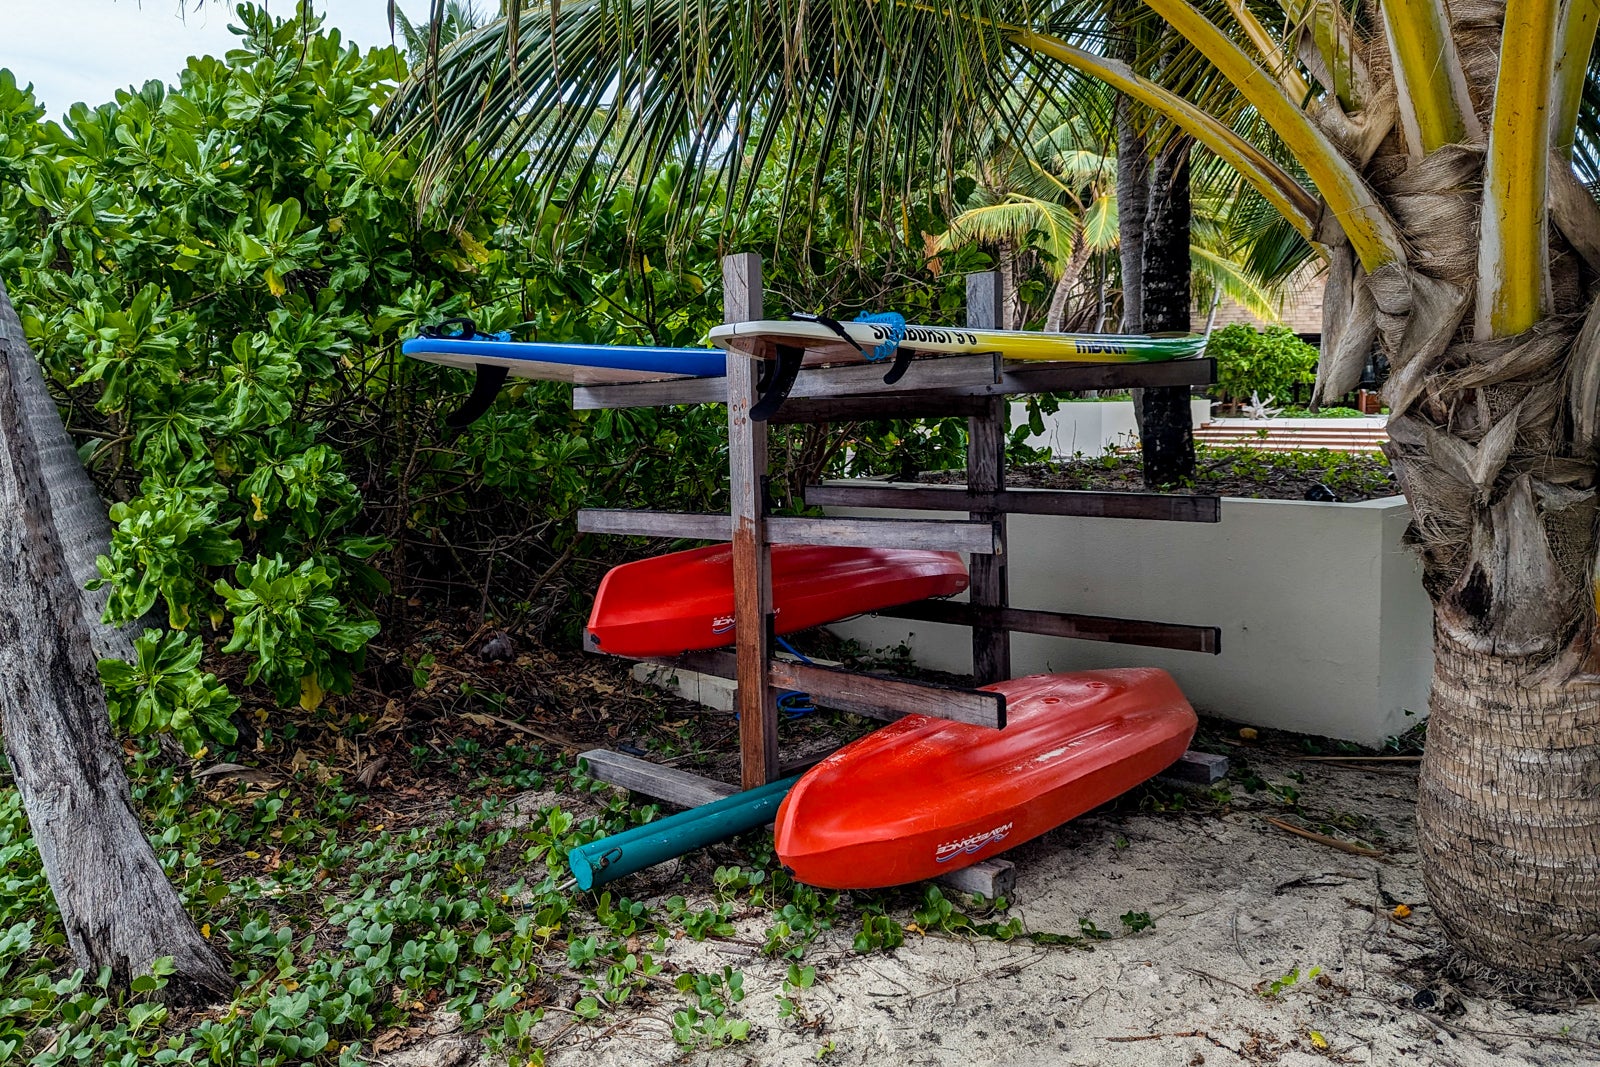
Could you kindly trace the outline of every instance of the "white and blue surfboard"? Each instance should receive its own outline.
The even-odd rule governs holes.
[[[475,338],[471,339],[421,337],[403,342],[402,353],[428,362],[470,370],[483,366],[503,367],[509,376],[590,385],[724,376],[726,355],[721,348],[679,348],[506,341]]]

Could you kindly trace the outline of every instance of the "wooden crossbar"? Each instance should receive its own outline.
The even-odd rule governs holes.
[[[1057,637],[1215,654],[1220,654],[1220,628],[1018,608],[987,608],[966,603],[946,601],[924,601],[882,610],[876,614],[903,619],[971,626],[981,622],[1008,630]]]
[[[765,519],[766,543],[824,545],[873,548],[887,546],[992,555],[1002,551],[994,522],[955,520],[814,518],[808,517],[773,517]],[[682,513],[627,509],[585,509],[578,511],[577,524],[580,533],[728,541],[733,534],[730,515]]]
[[[812,485],[803,490],[807,505],[943,511],[992,511],[1004,513],[1209,523],[1221,521],[1219,497],[1145,493],[1036,489],[1004,489],[997,492],[975,492],[964,486],[954,486],[889,483],[872,485]]]

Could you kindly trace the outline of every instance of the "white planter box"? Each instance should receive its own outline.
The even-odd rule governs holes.
[[[1164,667],[1174,675],[1198,711],[1241,722],[1375,745],[1412,727],[1426,712],[1431,669],[1431,606],[1420,584],[1420,565],[1400,541],[1410,515],[1402,496],[1349,504],[1224,498],[1218,524],[1014,515],[1008,519],[1010,603],[1017,607],[1221,627],[1221,653],[1214,655],[1018,634],[1012,636],[1013,674],[1139,665]],[[909,642],[914,660],[925,667],[958,673],[971,671],[970,631],[963,627],[868,617],[832,628],[872,649]],[[922,516],[929,513],[830,508],[831,513]]]
[[[1062,403],[1056,413],[1043,416],[1044,432],[1029,436],[1027,443],[1036,448],[1049,448],[1057,458],[1069,458],[1076,454],[1097,458],[1109,448],[1129,449],[1137,445],[1138,435],[1132,401],[1071,401]],[[1203,397],[1191,397],[1191,414],[1193,425],[1198,427],[1209,419],[1212,401]],[[1012,403],[1011,420],[1013,426],[1026,424],[1025,404]]]

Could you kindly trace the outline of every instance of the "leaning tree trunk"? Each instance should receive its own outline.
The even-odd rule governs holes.
[[[0,724],[4,746],[76,963],[90,973],[109,967],[114,984],[124,988],[157,958],[172,957],[176,968],[165,992],[170,1001],[196,1003],[226,996],[234,986],[219,955],[199,933],[162,868],[134,813],[120,749],[112,735],[96,668],[97,650],[114,654],[127,640],[86,612],[84,564],[104,542],[105,518],[55,412],[39,402],[49,398],[4,292],[0,287],[0,587],[7,591],[0,601]]]
[[[1087,242],[1080,231],[1074,243],[1073,248],[1053,291],[1051,303],[1048,309],[1044,328],[1046,332],[1060,332],[1064,323],[1071,293],[1077,287],[1090,254]]]

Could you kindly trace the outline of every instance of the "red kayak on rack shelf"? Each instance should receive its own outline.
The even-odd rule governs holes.
[[[839,750],[805,774],[786,796],[775,821],[778,857],[798,880],[819,887],[845,889],[878,888],[922,880],[964,867],[1028,840],[1106,802],[1164,770],[1181,757],[1196,730],[1197,717],[1172,678],[1163,670],[1144,668],[1035,675],[984,687],[1005,694],[1007,726],[1000,730],[919,715],[907,716]]]
[[[589,647],[600,652],[636,658],[660,657],[725,646],[734,643],[733,550],[726,544],[648,558],[614,567],[601,582],[588,624]],[[782,635],[869,612],[928,598],[953,595],[967,589],[968,573],[957,553],[907,549],[877,549],[778,544],[770,550],[775,629]]]

